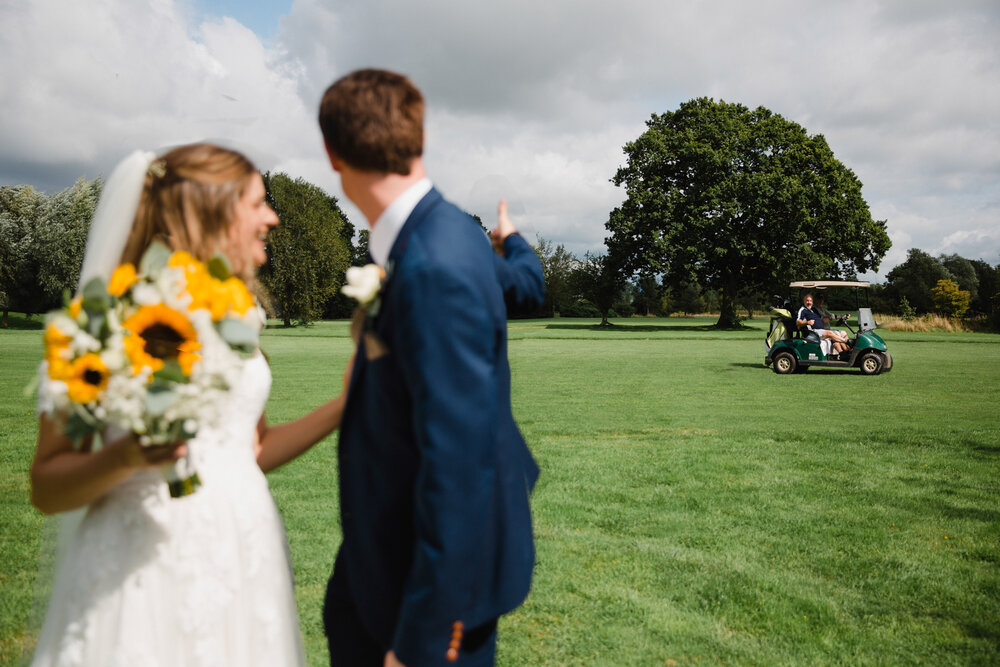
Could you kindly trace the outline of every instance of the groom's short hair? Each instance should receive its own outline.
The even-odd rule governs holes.
[[[424,100],[420,92],[407,77],[390,71],[374,69],[365,69],[353,72],[334,82],[326,91],[320,105],[319,121],[325,143],[331,152],[356,170],[409,175],[413,159],[422,156]]]

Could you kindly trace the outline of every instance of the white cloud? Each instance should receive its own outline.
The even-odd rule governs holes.
[[[51,167],[55,176],[42,186],[57,187],[85,172],[91,177],[109,170],[117,159],[136,147],[160,147],[215,137],[251,147],[266,169],[290,148],[303,146],[302,129],[311,124],[298,93],[296,73],[280,65],[280,53],[266,50],[254,34],[231,18],[189,27],[173,3],[163,0],[148,5],[123,1],[92,4],[36,0],[0,10],[5,62],[17,64],[8,70],[0,99],[7,116],[0,128],[3,181],[12,182],[11,166],[25,163]]]
[[[445,194],[490,223],[501,181],[524,207],[517,219],[530,239],[536,232],[577,252],[601,246],[607,215],[624,194],[608,182],[623,161],[622,145],[642,133],[645,119],[693,97],[711,96],[753,107],[762,105],[826,137],[837,157],[858,174],[875,218],[886,220],[894,246],[880,267],[882,276],[914,247],[1000,261],[994,230],[1000,228],[1000,51],[996,38],[1000,8],[990,0],[944,5],[934,1],[807,3],[796,0],[696,3],[507,0],[503,3],[297,0],[267,43],[232,19],[203,20],[180,0],[110,1],[83,4],[60,0],[0,4],[0,53],[6,66],[0,96],[6,119],[0,126],[0,183],[29,182],[49,188],[66,186],[83,172],[93,177],[135,146],[158,146],[203,138],[225,138],[249,147],[262,168],[286,170],[341,195],[324,155],[314,117],[320,95],[332,80],[359,66],[389,67],[408,73],[428,97],[428,168]],[[355,208],[344,205],[356,224],[364,223]]]

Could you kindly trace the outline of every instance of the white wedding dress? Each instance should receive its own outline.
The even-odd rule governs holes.
[[[254,432],[270,391],[271,377],[267,361],[259,354],[248,360],[216,427],[203,429],[190,443],[191,456],[203,485],[187,497],[171,498],[159,470],[139,471],[83,511],[78,521],[69,520],[70,534],[61,537],[51,597],[32,665],[50,667],[80,666],[109,667],[281,666],[305,664],[297,618],[289,557],[282,523],[265,478],[254,459]]]

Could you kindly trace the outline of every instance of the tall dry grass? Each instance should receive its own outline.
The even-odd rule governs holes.
[[[934,314],[927,314],[907,320],[899,316],[886,314],[875,314],[874,318],[879,327],[890,331],[913,332],[933,332],[964,333],[973,331],[964,320],[945,317]]]

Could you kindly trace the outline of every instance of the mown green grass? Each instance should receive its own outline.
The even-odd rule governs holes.
[[[631,319],[602,330],[586,320],[512,320],[509,331],[515,414],[543,470],[533,499],[538,555],[533,591],[524,606],[501,621],[500,665],[827,664],[1000,663],[1000,335],[885,333],[896,363],[891,373],[873,377],[827,369],[780,377],[763,367],[763,319],[740,332],[716,332],[708,319]],[[10,662],[34,640],[25,634],[43,522],[27,501],[26,473],[36,436],[32,401],[20,392],[38,363],[40,332],[21,329],[0,332],[0,366],[6,378],[0,390],[0,664]],[[311,665],[326,664],[319,609],[338,540],[335,439],[327,439],[304,457],[269,477],[286,523],[295,571],[300,615]],[[269,329],[263,341],[275,374],[268,419],[279,422],[299,415],[337,391],[350,344],[343,321],[296,329]]]

